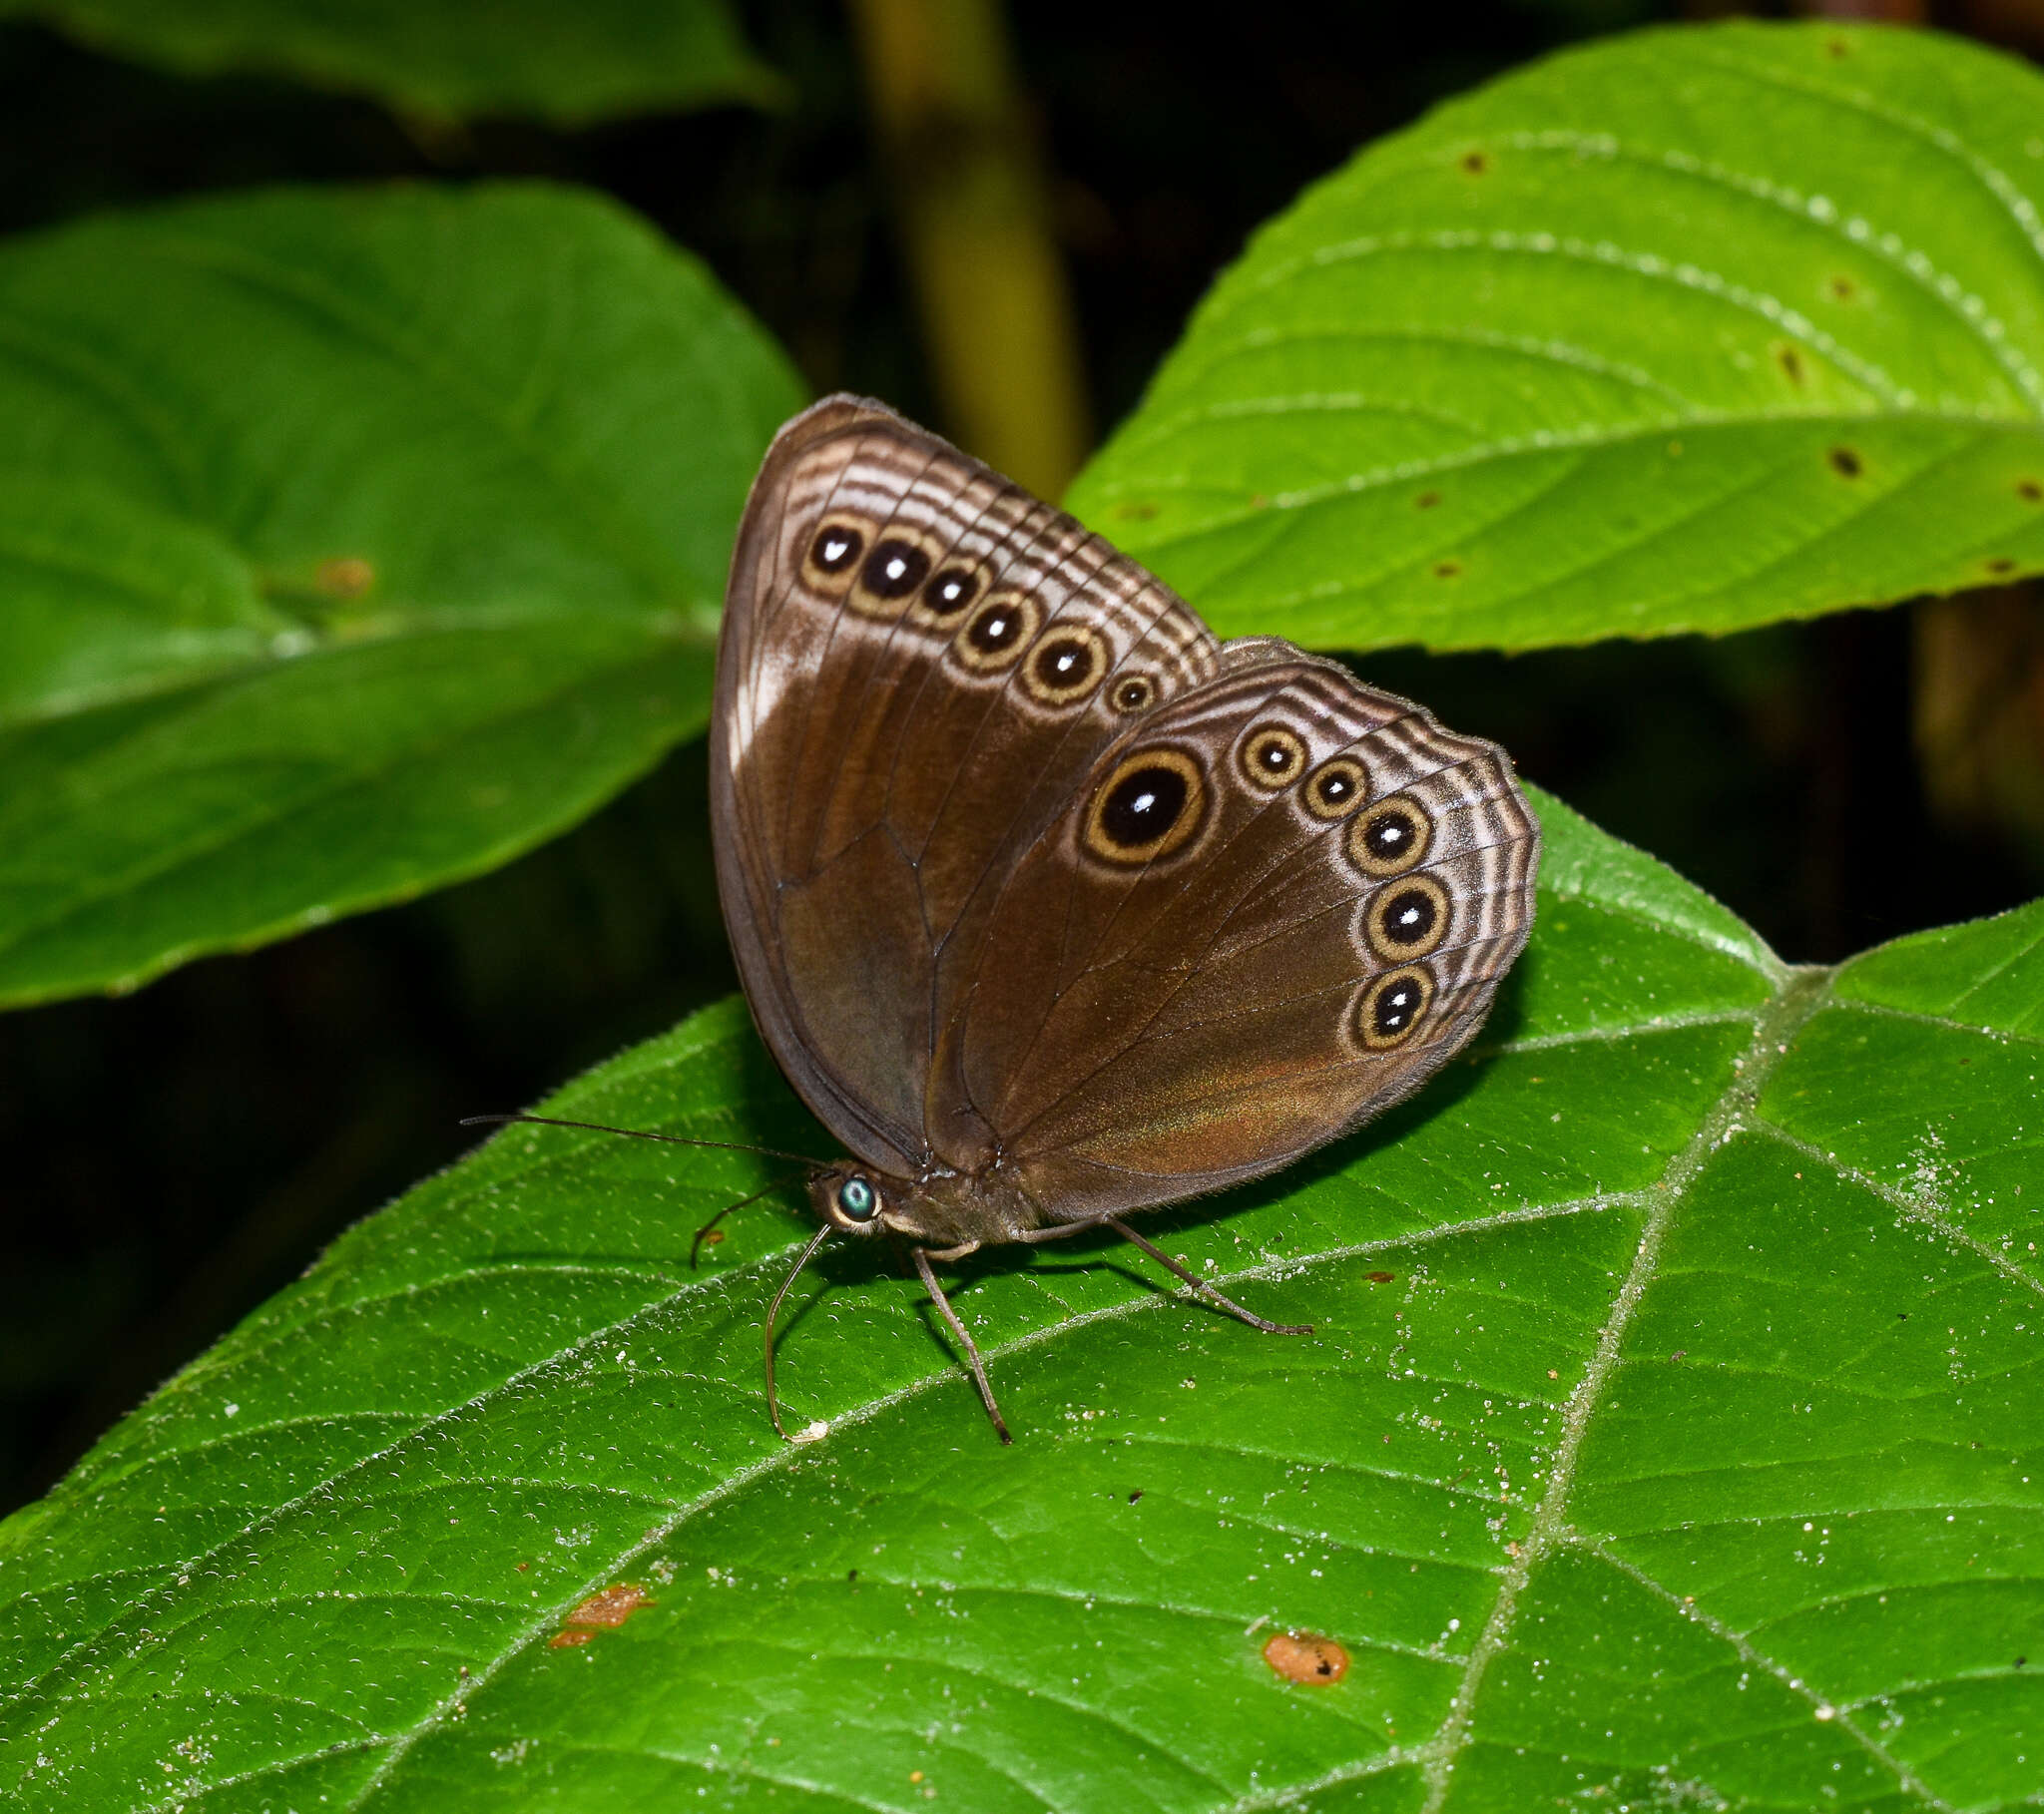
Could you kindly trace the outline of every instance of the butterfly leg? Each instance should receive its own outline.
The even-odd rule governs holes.
[[[785,1440],[789,1440],[780,1418],[775,1383],[774,1354],[774,1331],[780,1307],[794,1281],[834,1230],[826,1223],[809,1241],[773,1296],[766,1315],[764,1332],[766,1394],[771,1423],[775,1432]]]
[[[961,1345],[988,1415],[1002,1443],[1011,1445],[1012,1439],[991,1392],[980,1356],[968,1332],[938,1284],[931,1267],[929,1251],[919,1246],[911,1250],[914,1261],[924,1284],[952,1332]],[[946,1258],[955,1257],[960,1250],[954,1248],[939,1256]]]
[[[1117,1217],[1101,1217],[1105,1224],[1147,1253],[1202,1295],[1223,1307],[1250,1326],[1264,1332],[1282,1334],[1312,1334],[1312,1325],[1285,1325],[1263,1319],[1232,1300]]]

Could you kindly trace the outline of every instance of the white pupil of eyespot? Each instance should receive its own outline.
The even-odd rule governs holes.
[[[847,542],[843,540],[828,540],[825,545],[825,559],[833,562],[842,558],[848,546]]]
[[[1004,617],[997,616],[988,621],[985,633],[989,640],[997,640],[1006,634],[1008,623]]]
[[[1132,803],[1132,812],[1143,813],[1152,809],[1156,803],[1157,797],[1153,791],[1146,791],[1137,796]]]
[[[894,557],[888,561],[885,571],[887,578],[891,581],[898,581],[907,570],[907,563],[901,557]]]
[[[1400,926],[1411,926],[1420,916],[1418,910],[1412,907],[1408,907],[1400,913],[1398,917]]]
[[[1061,676],[1070,673],[1077,663],[1077,656],[1070,652],[1062,652],[1057,656],[1055,664],[1057,671]]]
[[[1401,840],[1404,835],[1404,828],[1398,823],[1393,821],[1388,823],[1383,827],[1381,835],[1386,843],[1393,844]]]

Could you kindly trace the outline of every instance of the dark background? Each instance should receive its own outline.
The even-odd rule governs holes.
[[[308,1262],[337,1231],[473,1143],[460,1115],[517,1106],[735,986],[710,876],[703,749],[687,745],[584,826],[492,876],[245,957],[199,962],[125,1001],[78,1001],[0,1018],[0,1512],[46,1489],[109,1423]],[[842,11],[820,0],[762,0],[746,10],[752,41],[795,83],[797,104],[776,116],[730,109],[563,134],[511,123],[425,131],[368,104],[258,79],[182,82],[101,58],[34,27],[0,28],[0,227],[16,233],[112,207],[268,182],[541,175],[609,190],[701,255],[787,347],[817,390],[848,385],[934,419]],[[1793,959],[1830,960],[1901,932],[2006,907],[2038,891],[2041,877],[2012,834],[1948,829],[1930,814],[1910,739],[1911,610],[1903,608],[1743,635],[1498,658],[1391,654],[1358,664],[1371,680],[1423,698],[1456,727],[1501,738],[1526,774],[1702,882]],[[1199,295],[1255,226],[1362,145],[1457,91],[1567,40],[1683,12],[1677,6],[1589,0],[1427,6],[1269,0],[1244,8],[1033,0],[1014,8],[1021,68],[1055,183],[1057,218],[1077,293],[1095,422],[1126,414]]]

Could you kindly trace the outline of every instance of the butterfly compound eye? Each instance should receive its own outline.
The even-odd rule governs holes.
[[[848,1220],[861,1223],[871,1220],[879,1209],[879,1196],[873,1185],[863,1176],[854,1174],[845,1178],[838,1187],[835,1200],[837,1208]]]

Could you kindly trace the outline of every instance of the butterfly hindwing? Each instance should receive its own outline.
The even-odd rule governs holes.
[[[1221,674],[1167,705],[1104,753],[1059,820],[1012,867],[972,949],[947,951],[943,964],[970,977],[944,986],[964,1004],[953,1035],[957,1084],[991,1125],[1005,1161],[1052,1220],[1079,1220],[1185,1196],[1267,1171],[1354,1126],[1415,1088],[1472,1035],[1526,934],[1539,835],[1503,755],[1494,745],[1446,732],[1424,711],[1273,639],[1227,646]]]

